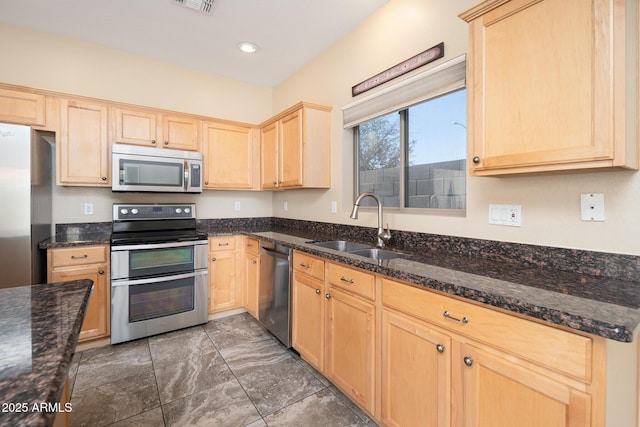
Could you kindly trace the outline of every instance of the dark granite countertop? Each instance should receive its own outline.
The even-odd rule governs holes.
[[[57,413],[49,410],[61,412],[70,409],[56,404],[60,401],[88,302],[92,285],[90,280],[75,281],[0,289],[0,388],[2,392],[0,416],[0,426],[47,426],[52,424]]]
[[[640,282],[635,282],[555,270],[548,270],[491,260],[481,257],[473,258],[421,248],[416,252],[403,251],[404,257],[380,261],[311,245],[310,241],[333,240],[335,236],[298,232],[292,235],[287,229],[282,232],[251,232],[246,234],[332,260],[446,293],[584,332],[623,342],[631,342],[640,321]]]
[[[307,243],[312,241],[333,240],[337,238],[375,244],[375,230],[341,225],[278,219],[241,219],[237,220],[205,220],[199,225],[211,235],[244,234],[291,247],[295,249],[445,293],[580,331],[623,342],[632,342],[640,324],[640,257],[566,250],[498,242],[482,241],[394,231],[391,247],[404,253],[402,258],[380,261],[320,247]],[[87,232],[71,227],[55,237],[40,244],[40,248],[46,248],[109,243],[109,233],[103,228],[101,233],[89,228]],[[373,231],[373,237],[362,237]]]

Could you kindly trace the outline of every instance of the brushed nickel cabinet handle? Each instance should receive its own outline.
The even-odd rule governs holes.
[[[318,294],[322,293],[321,292],[321,290],[319,289],[315,289],[315,293]]]
[[[459,322],[464,324],[469,323],[469,319],[466,317],[461,318],[457,318],[451,315],[448,311],[444,311],[443,316],[446,318]]]
[[[343,276],[340,279],[341,281],[349,284],[353,284],[354,282],[354,280],[352,279],[348,279]]]
[[[80,256],[74,255],[73,256],[72,254],[71,259],[85,259],[89,257],[87,256],[89,255],[85,254]]]

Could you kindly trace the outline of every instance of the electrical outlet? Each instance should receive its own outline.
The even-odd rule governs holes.
[[[84,203],[84,214],[87,215],[93,215],[93,204],[91,203]]]
[[[241,209],[241,202],[239,201],[235,201],[234,206],[234,210],[236,211],[240,211]]]
[[[593,193],[591,194],[581,194],[581,221],[605,221],[604,198],[604,193]]]
[[[336,212],[337,214],[337,201],[332,201],[331,204],[331,213],[335,214]]]
[[[522,214],[521,205],[499,205],[489,204],[489,224],[521,227],[521,216]]]
[[[283,209],[284,211],[288,211],[288,201],[284,201],[283,204]]]

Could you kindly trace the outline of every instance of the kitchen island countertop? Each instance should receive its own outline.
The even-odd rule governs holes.
[[[0,289],[0,388],[2,395],[0,413],[0,426],[51,426],[59,412],[69,412],[72,408],[59,405],[91,292],[92,280],[79,280],[75,281]]]

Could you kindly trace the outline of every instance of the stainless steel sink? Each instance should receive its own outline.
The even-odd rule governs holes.
[[[383,249],[375,248],[369,248],[363,249],[349,251],[349,253],[366,257],[371,258],[377,260],[386,260],[390,259],[399,258],[403,256],[403,254]]]
[[[342,240],[337,240],[333,241],[310,242],[311,244],[329,249],[346,252],[351,252],[355,250],[371,249],[371,246],[369,245],[353,242]]]

